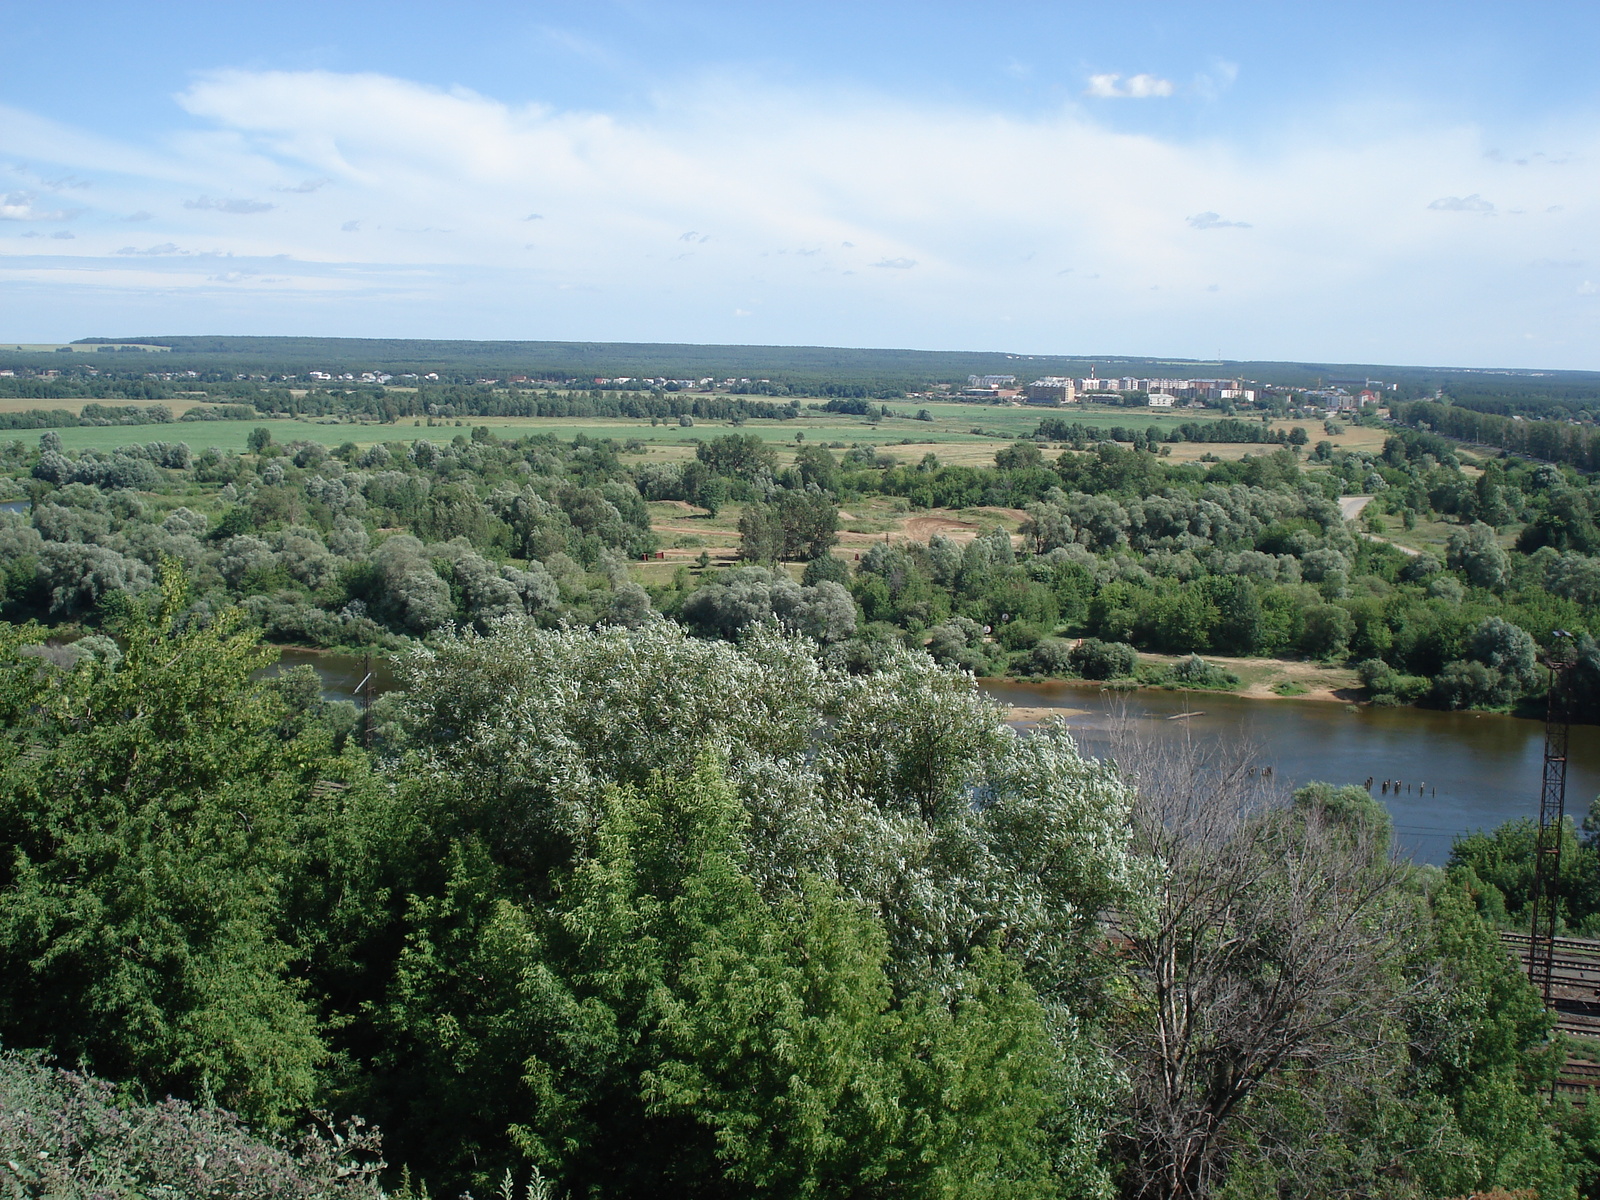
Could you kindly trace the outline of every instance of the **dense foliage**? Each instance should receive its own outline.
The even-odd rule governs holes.
[[[542,629],[526,615],[438,634],[402,658],[403,687],[372,710],[373,751],[300,675],[268,676],[243,611],[200,612],[171,561],[151,590],[117,603],[116,636],[52,649],[38,627],[13,626],[1,651],[0,1039],[52,1054],[123,1089],[14,1057],[0,1059],[0,1131],[18,1187],[57,1177],[116,1196],[159,1186],[361,1192],[377,1151],[366,1133],[336,1144],[273,1141],[320,1108],[380,1125],[391,1185],[446,1195],[516,1188],[587,1196],[1445,1196],[1499,1183],[1569,1197],[1588,1184],[1589,1127],[1548,1103],[1544,1013],[1456,879],[1391,864],[1382,814],[1359,789],[1309,789],[1287,807],[1242,789],[1242,769],[1196,761],[1168,769],[1130,747],[1115,766],[1083,759],[1061,729],[1017,735],[967,677],[897,648],[872,671],[835,666],[813,640],[755,629],[738,646],[653,618],[634,629]],[[1155,987],[1162,979],[1217,1008],[1183,1030],[1180,1058]],[[1239,1074],[1226,1094],[1205,1082],[1230,1062]],[[1198,1153],[1179,1152],[1196,1120],[1208,1131]]]
[[[1228,686],[1232,675],[1205,661],[1142,670],[1129,654],[1301,657],[1353,665],[1377,702],[1504,708],[1537,696],[1543,687],[1537,656],[1559,628],[1576,635],[1575,692],[1583,714],[1600,713],[1600,650],[1592,636],[1600,606],[1600,484],[1567,468],[1510,459],[1466,469],[1450,443],[1434,434],[1402,428],[1375,454],[1316,445],[1304,462],[1293,446],[1234,462],[1175,464],[1158,452],[1166,446],[1136,430],[1129,450],[1110,440],[1074,441],[1053,460],[1036,439],[1003,448],[992,467],[944,466],[931,454],[913,466],[876,447],[801,446],[788,467],[759,435],[731,432],[699,440],[693,460],[652,461],[611,440],[499,439],[483,428],[434,441],[328,450],[307,440],[280,447],[263,425],[243,456],[163,441],[68,456],[50,431],[35,451],[13,441],[0,449],[0,486],[32,499],[27,513],[0,513],[0,577],[6,618],[97,623],[105,595],[147,589],[164,555],[184,563],[201,613],[241,601],[273,641],[389,648],[452,622],[481,628],[510,613],[558,623],[637,625],[659,611],[706,635],[736,638],[755,625],[778,625],[836,647],[837,662],[871,665],[895,642],[974,672],[1156,678],[1182,686]],[[1019,543],[997,527],[973,539],[875,544],[852,563],[833,555],[841,504],[877,496],[901,506],[1025,510]],[[679,574],[648,591],[630,580],[628,564],[658,547],[647,502],[677,501],[712,514],[737,503],[745,570]],[[1408,526],[1441,521],[1449,532],[1441,555],[1406,553],[1383,537],[1391,521]],[[1345,520],[1339,498],[1372,496],[1358,524]],[[798,588],[775,563],[806,562]]]

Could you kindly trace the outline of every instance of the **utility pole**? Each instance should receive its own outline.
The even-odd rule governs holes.
[[[1549,676],[1542,780],[1533,887],[1528,966],[1529,980],[1540,993],[1546,1008],[1551,1008],[1555,933],[1559,917],[1560,869],[1570,725],[1570,714],[1567,699],[1567,676],[1574,662],[1572,634],[1556,629],[1544,660]]]

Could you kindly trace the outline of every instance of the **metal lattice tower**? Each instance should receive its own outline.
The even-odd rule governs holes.
[[[1571,635],[1557,629],[1546,659],[1549,681],[1542,780],[1536,850],[1528,963],[1529,980],[1540,993],[1546,1008],[1551,1007],[1556,927],[1559,919],[1560,870],[1570,724],[1570,715],[1567,703],[1567,674],[1573,663]]]

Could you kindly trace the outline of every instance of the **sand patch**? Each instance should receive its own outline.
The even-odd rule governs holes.
[[[981,529],[974,523],[947,517],[917,516],[906,519],[903,526],[904,536],[917,541],[927,541],[937,534],[942,534],[952,540],[971,540],[977,537]]]
[[[1056,706],[1039,706],[1011,705],[1006,719],[1009,723],[1038,724],[1056,718],[1065,719],[1090,715],[1091,710],[1087,709]]]

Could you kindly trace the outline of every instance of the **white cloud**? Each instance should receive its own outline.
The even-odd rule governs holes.
[[[1412,114],[1373,109],[1320,141],[1303,123],[1241,146],[1216,137],[1192,141],[1109,128],[1077,106],[1029,119],[972,109],[920,107],[872,95],[795,92],[749,81],[685,86],[630,116],[520,106],[374,74],[231,72],[204,77],[179,99],[194,125],[148,153],[0,110],[0,152],[92,178],[97,215],[76,226],[78,240],[49,247],[71,270],[0,257],[0,293],[19,280],[31,290],[14,311],[30,319],[51,287],[66,321],[84,321],[85,297],[149,287],[126,311],[177,328],[214,329],[217,309],[163,297],[218,287],[217,266],[181,246],[209,245],[275,282],[237,316],[239,332],[305,328],[295,296],[317,303],[319,328],[351,334],[403,330],[418,336],[524,336],[529,328],[586,339],[737,341],[736,303],[786,341],[864,345],[1003,345],[1038,351],[1212,353],[1221,334],[1243,355],[1379,361],[1516,359],[1505,330],[1539,326],[1577,357],[1593,355],[1582,304],[1563,286],[1559,311],[1538,262],[1566,260],[1600,213],[1600,132],[1578,128],[1529,132],[1528,141],[1574,147],[1561,172],[1530,172],[1486,158],[1478,130],[1430,125]],[[299,180],[332,181],[238,222],[218,220],[233,196],[261,196]],[[1529,213],[1517,221],[1468,222],[1438,218],[1443,195],[1474,213],[1486,194]],[[125,212],[146,220],[142,243],[113,251],[87,232],[95,220],[122,231]],[[1024,184],[949,164],[1030,163]],[[0,200],[39,221],[32,192]],[[1132,97],[1133,78],[1106,85]]]
[[[1489,214],[1495,212],[1495,205],[1475,193],[1464,197],[1448,196],[1433,200],[1427,206],[1430,210],[1480,213]]]
[[[1139,99],[1171,97],[1174,93],[1176,86],[1169,80],[1148,74],[1138,74],[1124,79],[1119,73],[1091,75],[1084,94],[1098,98],[1134,98]]]
[[[1252,228],[1250,223],[1233,220],[1225,220],[1217,213],[1212,210],[1186,217],[1187,224],[1193,228],[1203,230],[1221,228]]]
[[[29,192],[0,193],[0,220],[47,221],[57,221],[70,220],[82,214],[83,209],[61,209],[41,208],[35,195]]]
[[[301,194],[311,194],[330,184],[332,181],[326,178],[308,179],[297,185],[291,186],[275,186],[272,190],[277,192]]]

